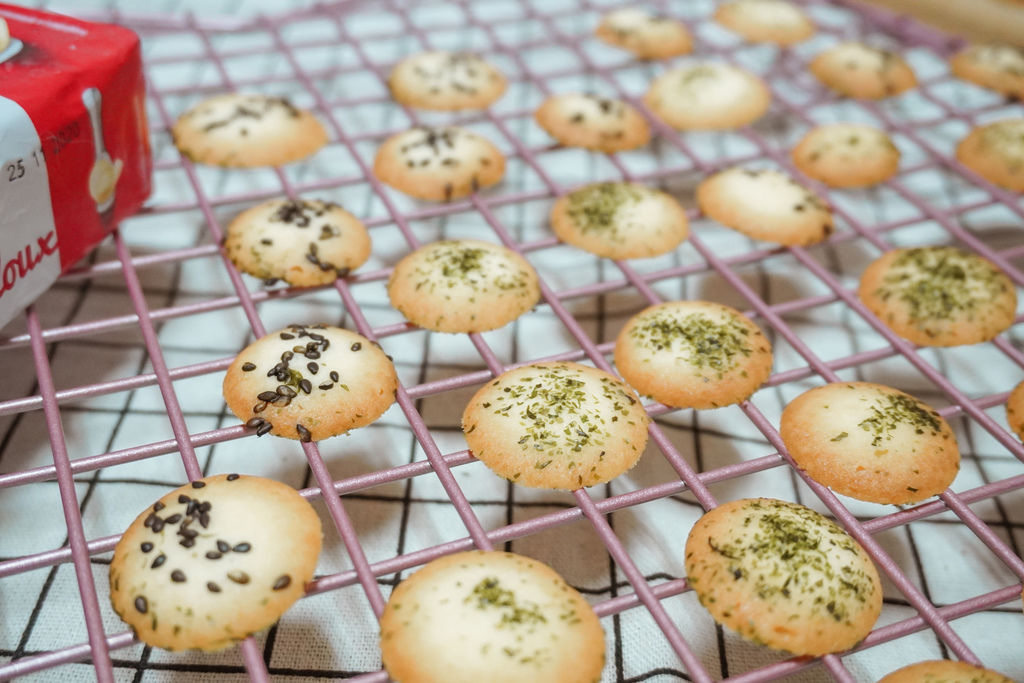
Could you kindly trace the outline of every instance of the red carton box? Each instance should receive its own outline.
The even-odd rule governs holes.
[[[5,46],[0,26],[0,326],[9,321],[108,234],[122,218],[137,211],[151,191],[152,160],[145,111],[145,92],[139,41],[135,33],[122,27],[87,22],[45,12],[0,4],[0,18],[6,22],[10,38]]]

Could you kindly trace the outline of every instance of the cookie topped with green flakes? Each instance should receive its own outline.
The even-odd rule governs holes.
[[[957,160],[993,184],[1015,192],[1024,192],[1024,118],[1009,118],[976,127],[958,144],[956,151]]]
[[[951,71],[958,77],[1012,98],[1024,99],[1024,48],[1003,44],[978,44],[968,46],[957,53],[950,59]]]
[[[747,71],[729,64],[712,62],[697,62],[669,70],[654,80],[644,98],[646,105],[665,123],[678,130],[724,130],[738,128],[752,123],[766,113],[771,101],[770,91],[760,78]]]
[[[883,182],[894,175],[898,171],[901,154],[888,135],[882,130],[868,125],[849,123],[839,123],[819,126],[808,132],[790,153],[795,166],[804,174],[832,187],[847,188],[867,187]]]
[[[506,80],[499,70],[481,57],[471,53],[436,50],[414,54],[400,61],[391,71],[388,82],[392,94],[399,103],[412,107],[434,110],[453,110],[485,108],[501,97],[506,87]]]

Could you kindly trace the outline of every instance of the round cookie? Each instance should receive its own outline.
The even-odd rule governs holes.
[[[720,304],[701,301],[679,301],[651,306],[630,319],[617,337],[614,353],[616,366],[624,379],[640,393],[672,407],[702,409],[715,408],[744,401],[769,377],[772,365],[772,346],[756,325],[739,311]]]
[[[864,382],[838,382],[811,389],[790,402],[783,411],[779,433],[793,459],[811,478],[841,494],[869,502],[900,505],[922,501],[947,489],[958,474],[960,457],[955,435],[946,421],[927,404],[907,394],[887,386]]]
[[[473,54],[442,51],[428,51],[406,57],[392,69],[388,82],[393,97],[401,104],[412,107],[434,110],[453,110],[485,108],[501,97],[506,88],[506,79],[493,65]]]
[[[820,126],[808,132],[792,151],[791,155],[794,165],[806,175],[832,187],[845,188],[867,187],[885,181],[899,170],[900,152],[885,132],[871,126],[849,123],[839,123]]]
[[[714,16],[715,20],[751,42],[771,43],[786,46],[800,42],[810,37],[815,31],[814,25],[800,8],[784,0],[733,0],[717,7]]]
[[[467,551],[433,560],[395,587],[380,621],[382,662],[390,677],[399,683],[516,683],[590,683],[600,680],[604,662],[605,641],[601,624],[590,605],[550,567],[526,557],[507,552]]]
[[[278,166],[305,158],[315,153],[327,142],[327,131],[310,112],[296,108],[285,98],[251,94],[233,94],[215,96],[200,102],[190,109],[177,120],[170,132],[179,151],[193,162],[230,167]]]
[[[331,283],[338,277],[343,277],[366,261],[371,251],[370,238],[363,224],[350,213],[336,204],[317,200],[293,199],[275,199],[251,208],[238,215],[228,226],[224,247],[229,258],[242,271],[266,281],[283,280],[293,286],[305,287]]]
[[[1012,98],[1024,99],[1024,49],[1010,45],[988,44],[968,46],[953,56],[950,61],[951,71],[958,77]]]
[[[713,220],[753,238],[788,246],[805,246],[825,240],[834,230],[833,216],[826,203],[809,190],[784,173],[774,170],[753,170],[740,167],[734,167],[717,173],[701,182],[697,189],[697,201],[702,212]]]
[[[1006,412],[1007,422],[1012,431],[1024,442],[1024,380],[1013,389],[1008,397],[1006,404]]]
[[[1002,120],[974,128],[959,144],[956,151],[957,160],[993,184],[1017,192],[1024,192],[1024,118],[1011,118]]]
[[[507,371],[481,388],[468,403],[462,416],[462,426],[470,451],[494,472],[507,480],[530,487],[570,490],[606,482],[629,470],[641,456],[646,445],[648,417],[635,393],[620,380],[601,370],[569,362],[547,362],[523,366]]]
[[[504,174],[505,160],[501,152],[487,139],[472,132],[456,127],[436,128],[416,127],[388,138],[377,152],[373,172],[381,181],[408,195],[421,199],[436,201],[457,199],[499,182]]]
[[[599,256],[616,259],[645,258],[670,252],[689,236],[689,225],[685,212],[675,199],[666,193],[633,183],[613,182],[590,184],[558,199],[552,208],[550,218],[553,231],[564,242]]]
[[[1013,680],[997,672],[962,661],[940,660],[932,660],[913,664],[892,672],[880,679],[877,683],[1014,683]]]
[[[212,475],[169,492],[136,518],[116,544],[109,574],[112,607],[145,644],[170,650],[200,649],[206,651],[221,650],[273,624],[305,592],[305,584],[313,578],[322,542],[321,522],[311,505],[291,487],[273,480],[243,475]]]
[[[664,122],[678,130],[723,130],[736,128],[750,124],[767,112],[771,99],[770,92],[761,79],[746,71],[730,65],[717,63],[698,63],[670,70],[655,79],[644,98],[646,105]]]
[[[606,43],[629,51],[640,59],[664,59],[692,52],[692,37],[684,24],[664,16],[654,14],[637,7],[625,7],[605,13],[595,31],[596,36]]]
[[[774,499],[756,498],[728,502],[706,513],[691,530],[684,549],[687,581],[715,620],[751,641],[798,655],[819,655],[851,649],[869,633],[881,610],[883,597],[879,574],[865,550],[837,524],[805,506]]]
[[[392,305],[416,326],[440,332],[459,333],[481,332],[502,327],[531,309],[540,298],[538,276],[527,260],[515,252],[500,246],[476,240],[447,240],[426,245],[407,255],[395,267],[386,287]]]
[[[10,38],[9,28],[6,20],[0,17],[0,53],[9,46],[11,41]]]
[[[817,55],[809,65],[811,72],[826,86],[842,95],[860,99],[880,99],[899,94],[916,86],[916,77],[910,66],[896,53],[855,42],[845,42],[837,45]]]
[[[318,441],[373,422],[393,403],[397,386],[397,376],[391,360],[377,345],[358,334],[342,328],[323,325],[293,325],[257,340],[241,351],[228,368],[223,384],[223,393],[229,409],[259,436],[267,433],[303,441]]]
[[[635,108],[623,101],[603,98],[589,94],[572,93],[549,97],[536,111],[534,117],[539,126],[564,146],[581,147],[608,153],[634,149],[646,145],[650,137],[649,127],[644,119]]]
[[[866,307],[899,336],[922,346],[953,346],[978,343],[992,339],[1013,324],[1016,307],[1016,291],[1010,279],[993,264],[980,256],[954,247],[938,246],[887,251],[867,267],[861,277],[857,294]]]

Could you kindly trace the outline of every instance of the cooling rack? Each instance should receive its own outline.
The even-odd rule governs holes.
[[[985,255],[1024,286],[1024,203],[957,164],[950,152],[971,126],[1022,112],[1021,106],[951,77],[944,59],[958,42],[900,17],[851,4],[803,3],[820,29],[814,38],[787,51],[746,44],[711,21],[711,1],[644,3],[691,25],[698,55],[740,64],[764,76],[774,91],[771,113],[747,130],[680,134],[654,121],[639,98],[667,63],[642,63],[591,38],[592,28],[609,3],[586,0],[383,0],[322,4],[281,16],[242,17],[104,12],[92,17],[129,25],[143,37],[155,158],[155,192],[147,207],[4,331],[0,346],[0,680],[23,675],[42,680],[383,680],[375,624],[391,588],[418,566],[443,554],[474,547],[514,550],[549,563],[594,604],[607,634],[605,681],[873,680],[900,666],[927,658],[958,657],[1023,679],[1024,449],[1006,428],[1002,403],[1024,373],[1021,320],[993,342],[954,349],[920,349],[895,337],[859,304],[853,292],[862,268],[889,247],[955,243]],[[765,331],[775,346],[774,375],[747,403],[704,413],[647,404],[653,419],[649,448],[636,469],[605,485],[572,493],[529,490],[501,481],[468,454],[458,426],[462,408],[479,385],[508,367],[538,359],[571,359],[610,369],[611,341],[628,317],[655,301],[706,298],[745,310]],[[168,653],[139,645],[108,606],[107,568],[117,536],[142,508],[187,479],[229,470],[272,477],[297,487],[320,511],[327,532],[316,581],[277,626],[221,654]],[[765,494],[803,503],[834,517],[864,545],[882,570],[886,605],[874,631],[851,653],[802,660],[749,644],[714,624],[685,583],[682,549],[690,525],[715,502]],[[774,429],[783,405],[807,388],[838,379],[863,379],[892,385],[934,404],[956,429],[964,460],[952,489],[924,503],[896,508],[836,497],[795,470]],[[249,340],[294,321],[339,323],[378,341],[394,358],[401,382],[396,404],[374,425],[314,445],[255,436],[226,411],[219,391],[224,368]],[[739,163],[793,171],[787,151],[813,124],[858,120],[887,128],[904,155],[899,175],[875,190],[821,191],[835,207],[838,231],[826,243],[808,248],[774,248],[743,238],[699,216],[692,197],[695,184],[710,172]],[[496,241],[523,252],[542,276],[544,297],[536,309],[502,330],[476,335],[442,335],[412,328],[388,304],[384,287],[391,265],[418,244],[452,236]],[[329,198],[363,218],[375,243],[371,262],[335,285],[308,290],[265,285],[235,272],[218,248],[227,221],[254,202],[281,195]],[[174,118],[201,97],[229,89],[280,94],[316,111],[330,131],[331,143],[311,160],[284,168],[226,172],[192,165],[176,153],[167,130]],[[627,262],[601,260],[557,242],[545,222],[553,198],[587,181],[631,179],[665,188],[690,208],[692,238],[671,255]],[[510,160],[503,183],[468,199],[444,204],[417,203],[379,184],[367,171],[380,140],[413,124],[465,124],[495,141]],[[397,58],[430,47],[485,53],[510,79],[507,94],[488,111],[446,115],[402,109],[389,99],[384,78]],[[532,122],[531,113],[549,93],[583,90],[629,99],[647,115],[657,135],[649,148],[611,156],[557,147]],[[856,103],[827,94],[808,74],[805,64],[820,49],[851,36],[903,51],[919,75],[919,88],[881,103]]]

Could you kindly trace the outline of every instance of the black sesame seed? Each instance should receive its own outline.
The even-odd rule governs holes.
[[[291,582],[291,579],[289,575],[285,574],[278,578],[273,585],[272,588],[274,591],[281,590],[289,586]]]
[[[268,433],[272,430],[273,426],[272,424],[268,422],[263,425],[256,430],[256,436],[262,436]]]
[[[199,512],[208,512],[212,507],[212,503],[208,502],[203,502],[199,504],[198,509]]]
[[[150,513],[152,514],[148,515],[144,522],[144,526],[147,528],[151,528],[155,522],[158,518],[155,513]]]
[[[256,365],[250,362],[245,362],[241,367],[242,371],[248,372],[252,371],[256,369]]]
[[[177,569],[172,571],[171,576],[172,581],[177,583],[181,583],[186,581],[186,576],[183,571]]]
[[[148,609],[148,602],[144,596],[140,596],[135,599],[134,604],[135,607],[138,612],[143,614],[147,613]]]
[[[222,558],[222,554],[218,552],[214,551],[208,551],[205,555],[206,559],[215,560]]]
[[[307,350],[305,353],[305,357],[308,359],[315,360],[320,359],[321,355],[320,351],[312,350]]]
[[[265,391],[257,395],[257,398],[261,401],[268,402],[272,402],[278,398],[278,393],[271,391]]]
[[[213,582],[208,582],[207,587],[210,592],[217,593],[222,591],[219,585]]]
[[[166,556],[162,553],[154,559],[151,565],[151,568],[155,569],[161,566],[166,560]]]
[[[146,553],[150,552],[153,548],[153,544],[149,542],[143,542],[140,547],[141,547],[142,552]]]
[[[165,524],[163,519],[156,517],[153,521],[151,528],[154,533],[158,533],[161,532]]]
[[[181,514],[174,514],[164,520],[165,524],[173,525],[177,523],[181,520],[182,516]]]
[[[295,335],[287,333],[281,333],[279,337],[283,340],[290,340],[295,338]]]
[[[311,382],[307,379],[300,380],[299,386],[302,391],[307,394],[311,393],[312,386]]]
[[[179,542],[179,546],[180,545],[185,548],[190,548],[194,546],[195,542],[194,538],[185,538]]]
[[[227,475],[226,480],[229,481],[234,481],[240,478],[240,475],[236,473],[232,473]]]
[[[317,374],[319,367],[318,363],[312,362],[307,363],[307,368],[311,374]]]
[[[190,516],[194,514],[200,502],[196,500],[190,500],[186,508],[186,514]]]
[[[221,553],[225,553],[230,552],[231,546],[227,542],[219,539],[216,543],[217,548]]]
[[[262,418],[258,417],[253,417],[248,420],[244,425],[248,428],[257,428],[262,425],[266,421]],[[260,405],[265,405],[264,403]]]
[[[244,542],[236,545],[231,549],[235,552],[244,553],[249,551],[251,548],[251,544],[247,543],[248,542]]]
[[[208,527],[210,519],[208,514],[204,512],[200,514],[199,519],[199,523],[204,529]]]
[[[241,571],[232,571],[227,574],[228,578],[232,581],[239,584],[243,585],[249,583],[250,579],[249,575],[245,572]]]
[[[192,529],[188,528],[181,528],[178,533],[185,538],[189,539],[193,539],[198,536],[198,532]]]
[[[161,502],[157,501],[153,506],[153,510],[154,512],[158,512],[164,509],[165,505]]]
[[[339,374],[335,371],[331,371],[329,377],[330,375],[330,379],[334,382],[339,382],[340,378]]]
[[[177,500],[179,504],[185,504],[191,501],[192,499],[188,496],[184,494],[180,494]]]
[[[302,425],[297,423],[295,427],[296,431],[299,436],[301,442],[305,442],[307,443],[312,441],[311,432],[310,434],[309,430]]]
[[[318,341],[322,341],[324,338],[324,336],[320,334],[316,333],[310,333],[309,336],[312,339]]]
[[[286,363],[291,360],[294,356],[294,351],[284,351],[281,356],[281,361]]]
[[[332,388],[333,388],[334,384],[332,383],[326,383],[318,385],[318,388],[322,390],[328,390]]]
[[[290,398],[295,397],[298,393],[293,389],[286,385],[281,385],[277,387],[276,392],[278,395],[283,396]]]
[[[350,349],[352,352],[356,352],[360,351],[362,347],[360,342],[356,342],[351,345]]]
[[[192,488],[197,489],[199,489],[205,487],[205,482],[199,481],[193,481],[191,484]]]

